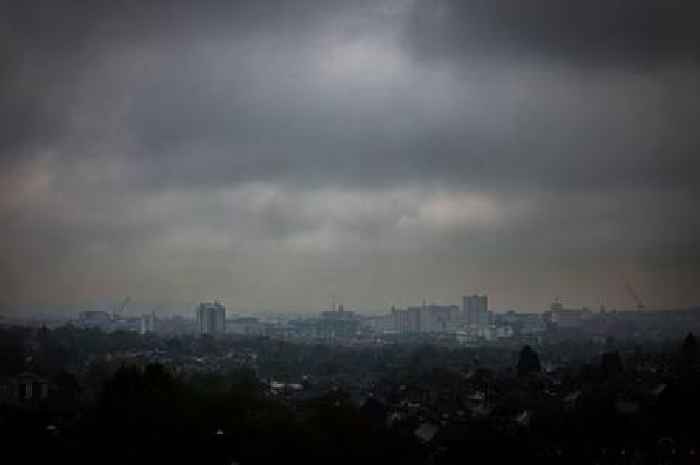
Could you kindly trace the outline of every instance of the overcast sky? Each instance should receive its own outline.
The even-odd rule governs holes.
[[[316,310],[328,305],[332,294],[347,307],[380,310],[427,301],[456,304],[464,293],[488,292],[492,309],[544,310],[556,296],[572,306],[631,308],[635,305],[624,284],[629,281],[648,306],[675,307],[700,304],[699,150],[700,146],[700,3],[696,0],[421,0],[76,1],[0,0],[0,302],[8,313],[18,304],[82,304],[129,295],[137,302],[184,304],[219,298],[233,311]]]

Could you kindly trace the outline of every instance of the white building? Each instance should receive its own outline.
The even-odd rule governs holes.
[[[479,295],[463,296],[463,314],[465,322],[468,327],[483,328],[488,327],[489,325],[488,297],[485,295]]]
[[[227,322],[227,332],[234,334],[248,336],[262,336],[266,335],[267,325],[256,318],[251,317],[235,318]]]
[[[399,309],[392,307],[390,315],[389,325],[393,331],[404,334],[417,333],[444,333],[458,329],[462,323],[459,307],[455,305],[438,305],[434,304],[428,305],[424,303],[422,306],[409,307],[405,309]]]
[[[156,319],[154,313],[142,315],[141,319],[140,332],[142,335],[155,332],[155,323]]]
[[[224,334],[226,329],[226,308],[219,302],[216,301],[212,302],[201,302],[197,308],[197,326],[200,335],[215,335]]]
[[[586,321],[591,319],[593,315],[592,311],[585,307],[578,309],[571,309],[565,308],[563,304],[558,299],[550,305],[550,310],[545,315],[548,320],[560,328],[577,328],[583,325]]]

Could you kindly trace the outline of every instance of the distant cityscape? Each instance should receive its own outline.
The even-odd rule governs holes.
[[[227,311],[225,304],[219,301],[203,302],[196,306],[189,317],[181,315],[158,316],[158,308],[139,316],[129,315],[128,308],[132,301],[130,297],[125,298],[111,310],[82,310],[73,318],[55,319],[50,322],[50,326],[71,325],[81,328],[97,328],[106,332],[125,331],[145,334],[221,336],[254,336],[276,338],[280,340],[330,342],[342,344],[375,344],[396,339],[425,339],[460,345],[472,345],[532,341],[538,342],[547,337],[570,333],[578,337],[582,336],[601,339],[611,336],[637,337],[641,339],[666,337],[700,325],[700,308],[673,310],[650,310],[639,304],[635,310],[614,311],[601,306],[598,310],[568,307],[557,297],[544,312],[493,311],[489,306],[488,295],[463,295],[461,304],[441,305],[424,301],[418,305],[401,308],[393,306],[382,315],[369,314],[334,303],[315,315],[285,315],[263,316],[243,315]],[[26,319],[25,324],[48,324],[40,319]],[[15,320],[4,318],[5,325]]]

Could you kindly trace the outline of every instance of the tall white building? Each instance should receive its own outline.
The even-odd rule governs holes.
[[[219,302],[216,301],[212,302],[201,302],[197,308],[197,320],[198,330],[200,335],[217,335],[225,333],[226,315],[226,311],[224,306]]]
[[[156,319],[154,311],[150,314],[146,314],[142,315],[140,322],[140,334],[146,334],[155,332],[155,323]]]
[[[484,295],[476,295],[464,296],[463,299],[463,313],[466,325],[468,326],[478,328],[483,328],[489,326],[488,296]]]

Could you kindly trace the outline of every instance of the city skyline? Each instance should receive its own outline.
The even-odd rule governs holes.
[[[68,304],[58,303],[47,305],[17,305],[4,313],[0,313],[0,318],[10,317],[10,321],[72,321],[77,314],[94,312],[110,316],[116,313],[128,319],[139,318],[143,316],[158,315],[165,318],[178,317],[192,318],[194,311],[195,317],[203,301],[182,302],[149,300],[135,301],[129,295],[121,301],[107,298]],[[442,300],[423,298],[414,301],[406,299],[396,301],[387,306],[362,306],[331,296],[331,300],[317,306],[289,307],[281,309],[239,306],[234,298],[230,300],[207,297],[211,301],[224,305],[229,311],[232,318],[252,316],[266,318],[308,318],[319,314],[344,310],[356,313],[363,317],[385,316],[395,310],[415,309],[421,307],[432,308],[464,308],[466,300],[476,297],[491,300],[489,295],[476,292]],[[545,314],[559,307],[567,311],[584,311],[593,313],[620,312],[645,312],[697,310],[700,306],[692,305],[685,307],[660,307],[650,306],[630,295],[628,305],[621,307],[613,307],[602,304],[592,304],[573,301],[557,296],[541,306],[532,308],[517,306],[507,307],[498,302],[485,304],[488,311],[494,314],[504,314],[514,312],[520,314]]]
[[[635,309],[635,292],[648,308],[683,308],[700,305],[700,217],[697,213],[700,136],[695,128],[700,116],[700,33],[693,20],[700,11],[697,2],[650,0],[555,2],[416,0],[143,1],[70,3],[30,0],[5,4],[0,19],[0,118],[5,129],[0,135],[0,314],[15,314],[25,308],[118,301],[128,294],[137,302],[193,303],[218,298],[233,310],[319,310],[336,294],[350,307],[380,310],[422,302],[457,303],[464,293],[484,292],[498,309],[545,310],[557,295],[573,306]]]

